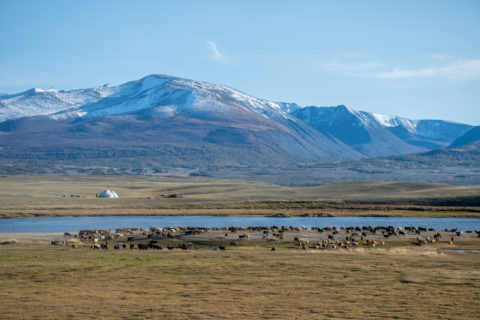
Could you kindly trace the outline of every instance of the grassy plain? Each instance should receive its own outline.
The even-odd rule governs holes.
[[[385,249],[331,250],[305,250],[280,248],[273,252],[261,245],[230,247],[225,251],[214,251],[210,249],[161,251],[93,251],[85,246],[75,250],[68,247],[54,248],[44,241],[22,243],[0,246],[0,314],[3,319],[83,319],[87,318],[108,319],[272,319],[476,319],[480,313],[480,254],[442,252],[435,248],[394,247]]]
[[[41,176],[8,176],[0,178],[0,217],[59,216],[104,215],[265,215],[284,213],[292,216],[308,214],[314,215],[319,214],[337,216],[415,216],[448,217],[480,216],[480,187],[467,187],[422,183],[393,183],[389,182],[349,183],[310,187],[286,187],[266,183],[196,177],[169,177],[153,178],[110,176],[83,177]],[[120,195],[120,199],[97,199],[96,195],[106,188],[114,190]],[[182,194],[182,198],[168,198],[161,195]]]

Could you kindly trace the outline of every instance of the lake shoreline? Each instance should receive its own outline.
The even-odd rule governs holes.
[[[255,210],[251,211],[239,209],[231,210],[213,210],[209,209],[189,210],[165,210],[142,212],[129,211],[121,212],[122,210],[110,212],[83,212],[79,213],[39,212],[11,212],[5,213],[0,211],[0,221],[4,219],[25,218],[69,217],[100,217],[123,216],[137,216],[141,217],[154,216],[207,216],[230,217],[273,217],[282,215],[286,218],[309,217],[383,217],[401,217],[450,218],[476,218],[480,219],[480,210],[405,210],[399,209],[387,210],[328,210],[319,212],[315,210],[301,211],[288,211],[280,212],[277,210]]]
[[[139,228],[148,229],[152,227],[158,228],[175,227],[198,227],[214,229],[219,229],[231,227],[255,227],[274,226],[297,227],[307,229],[330,227],[345,228],[349,227],[390,226],[403,228],[413,226],[417,228],[422,227],[441,231],[445,229],[456,229],[464,231],[480,230],[480,218],[457,218],[445,217],[441,218],[423,217],[289,217],[235,216],[171,216],[94,216],[72,217],[45,217],[4,219],[0,225],[0,233],[50,233],[77,232],[81,230],[113,230],[121,228]]]

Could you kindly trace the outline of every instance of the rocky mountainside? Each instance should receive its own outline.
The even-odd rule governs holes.
[[[361,157],[359,153],[334,137],[327,137],[283,110],[286,105],[256,98],[225,86],[161,75],[152,75],[139,80],[126,83],[116,87],[103,87],[83,90],[84,94],[79,96],[80,90],[65,92],[53,90],[32,90],[16,95],[3,96],[0,101],[2,118],[6,120],[0,123],[0,142],[3,156],[31,157],[34,152],[40,156],[69,157],[64,154],[76,154],[82,158],[87,154],[114,154],[118,158],[123,153],[134,159],[136,153],[145,153],[155,158],[151,162],[164,161],[170,165],[205,165],[209,164],[230,165],[245,165],[263,163],[291,163],[301,161],[347,159]]]
[[[470,145],[480,145],[480,126],[476,126],[471,129],[461,136],[456,139],[450,146],[450,148],[461,148]]]
[[[412,120],[399,117],[352,110],[345,106],[341,105],[336,107],[313,107],[299,108],[291,113],[325,135],[335,137],[362,154],[368,157],[396,154],[402,154],[422,152],[448,146],[457,138],[472,128],[472,126],[453,122],[438,120]]]
[[[345,106],[329,107],[301,107],[294,103],[278,103],[256,98],[226,86],[163,75],[151,75],[141,79],[116,86],[105,85],[101,87],[68,91],[33,89],[13,95],[0,94],[0,150],[2,159],[58,161],[95,165],[178,166],[193,167],[243,165],[284,165],[322,161],[331,161],[423,152],[448,146],[473,127],[468,125],[438,120],[414,120],[353,110]]]
[[[45,89],[33,88],[24,92],[10,95],[4,94],[0,96],[0,122],[31,116],[45,115],[49,115],[67,108],[81,106],[85,104],[95,102],[119,91],[121,87],[112,87],[108,85],[101,87],[68,91],[52,89]]]

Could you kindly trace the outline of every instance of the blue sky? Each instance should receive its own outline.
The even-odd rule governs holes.
[[[305,106],[310,105],[324,106],[344,104],[354,109],[414,118],[444,119],[480,125],[480,1],[235,1],[42,1],[0,0],[0,90],[9,93],[19,92],[33,87],[65,89],[92,87],[110,83],[114,85],[155,73],[160,73],[224,84],[252,95],[269,100],[295,102]]]

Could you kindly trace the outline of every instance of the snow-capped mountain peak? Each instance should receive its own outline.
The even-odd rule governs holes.
[[[115,87],[96,87],[96,88],[73,90],[68,91],[53,89],[47,89],[33,88],[26,91],[15,94],[0,96],[0,122],[29,116],[50,115],[69,108],[76,107],[89,103],[97,101],[115,93],[117,91]]]
[[[122,130],[136,136],[153,123],[162,123],[151,129],[155,134],[154,139],[159,139],[159,129],[172,133],[164,143],[178,138],[183,142],[198,139],[191,136],[180,138],[190,130],[209,143],[219,143],[224,140],[234,144],[241,140],[246,146],[260,137],[264,146],[269,144],[275,154],[279,150],[289,150],[289,157],[297,153],[312,159],[321,154],[336,158],[349,157],[374,156],[424,151],[449,145],[455,139],[467,131],[471,126],[436,120],[414,120],[393,116],[354,110],[344,105],[332,107],[301,107],[294,103],[273,102],[252,96],[224,85],[186,79],[160,74],[155,74],[116,86],[106,85],[93,88],[66,91],[62,90],[34,88],[17,94],[0,96],[0,122],[28,117],[12,124],[8,123],[3,125],[4,130],[15,130],[16,126],[28,129],[24,124],[37,121],[44,121],[48,127],[70,127],[71,132],[78,130],[92,135],[93,139],[103,139],[90,132],[89,123],[101,123],[96,130],[106,130],[117,123],[124,123]],[[164,129],[170,123],[178,123],[181,133],[174,128]],[[39,115],[44,120],[32,119]]]
[[[56,112],[51,117],[56,120],[79,117],[85,119],[108,115],[128,114],[148,111],[159,117],[171,117],[187,111],[198,112],[231,113],[233,117],[237,112],[253,112],[268,118],[277,118],[292,119],[290,115],[284,111],[279,103],[262,100],[226,86],[206,82],[189,80],[165,75],[150,75],[138,80],[126,83],[116,87],[116,92],[104,98],[83,105],[70,107]]]
[[[396,116],[381,114],[376,113],[372,113],[373,116],[376,120],[380,124],[385,127],[394,127],[401,126],[405,127],[408,131],[413,132],[415,132],[415,130],[418,124],[418,120],[412,120]]]
[[[258,161],[265,163],[277,163],[281,161],[297,161],[313,159],[342,159],[362,156],[340,141],[325,136],[283,110],[282,104],[254,97],[227,86],[162,75],[151,75],[140,79],[111,87],[105,86],[89,89],[66,91],[37,90],[1,99],[2,106],[0,113],[4,119],[13,120],[0,124],[0,146],[10,149],[21,148],[26,149],[39,145],[43,148],[54,150],[65,147],[80,147],[95,150],[99,148],[149,149],[170,152],[171,145],[196,155],[192,159],[203,157],[211,162],[213,154],[226,159],[228,163],[250,163]]]
[[[58,90],[54,88],[44,89],[38,88],[37,88],[30,89],[34,92],[32,93],[57,93],[58,91]]]
[[[333,136],[367,156],[375,156],[388,154],[420,152],[446,146],[472,126],[439,120],[412,120],[400,117],[354,110],[343,105],[333,107],[308,107],[297,110],[292,114],[319,131]]]

